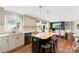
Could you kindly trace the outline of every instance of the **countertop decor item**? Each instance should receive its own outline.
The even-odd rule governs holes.
[[[20,26],[20,22],[17,22],[16,25],[16,26],[18,30]]]

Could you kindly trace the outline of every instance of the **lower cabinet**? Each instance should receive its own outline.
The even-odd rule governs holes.
[[[15,35],[9,36],[9,49],[12,49],[20,46],[24,44],[24,35],[22,34],[19,34]]]
[[[9,49],[8,46],[9,45],[8,41],[8,37],[0,37],[0,52],[4,52],[8,50]]]
[[[17,47],[16,43],[17,39],[16,40],[16,35],[11,35],[13,36],[9,36],[9,49],[12,49]]]
[[[31,41],[31,33],[24,33],[24,39],[25,37],[24,42],[25,45],[30,43]]]
[[[16,45],[17,47],[23,45],[24,45],[24,35],[22,34],[18,34],[16,38],[17,40],[16,41]]]
[[[35,53],[40,53],[40,39],[36,37],[33,37],[32,35],[32,52]]]
[[[0,37],[0,52],[5,52],[10,51],[20,46],[24,45],[24,34],[15,34],[17,35],[12,35],[8,36],[4,37],[6,36],[2,37]]]

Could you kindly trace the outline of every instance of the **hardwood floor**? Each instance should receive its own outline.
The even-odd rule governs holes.
[[[74,40],[68,40],[61,38],[58,40],[58,43],[56,53],[72,53],[76,52],[72,47],[72,46],[74,42]],[[11,53],[32,53],[32,44],[31,43],[27,45],[19,48],[15,50],[10,52]],[[77,53],[79,50],[79,48],[78,50]]]
[[[62,53],[73,53],[74,52],[74,48],[73,50],[72,46],[74,42],[73,40],[60,39],[59,38],[57,48],[57,52]]]
[[[10,52],[11,53],[32,53],[32,44],[30,44],[32,43],[28,44],[17,49]]]

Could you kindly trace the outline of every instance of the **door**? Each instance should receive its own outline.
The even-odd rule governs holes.
[[[8,50],[9,46],[8,48],[9,41],[8,43],[8,37],[0,37],[0,52],[4,52]]]

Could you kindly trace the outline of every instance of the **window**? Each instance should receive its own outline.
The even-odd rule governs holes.
[[[52,28],[59,29],[61,29],[61,23],[53,23],[52,26]]]
[[[77,24],[77,28],[79,31],[79,24]]]
[[[17,29],[21,29],[22,27],[22,18],[16,16],[12,16],[6,15],[5,18],[5,30],[6,32],[13,31]]]

